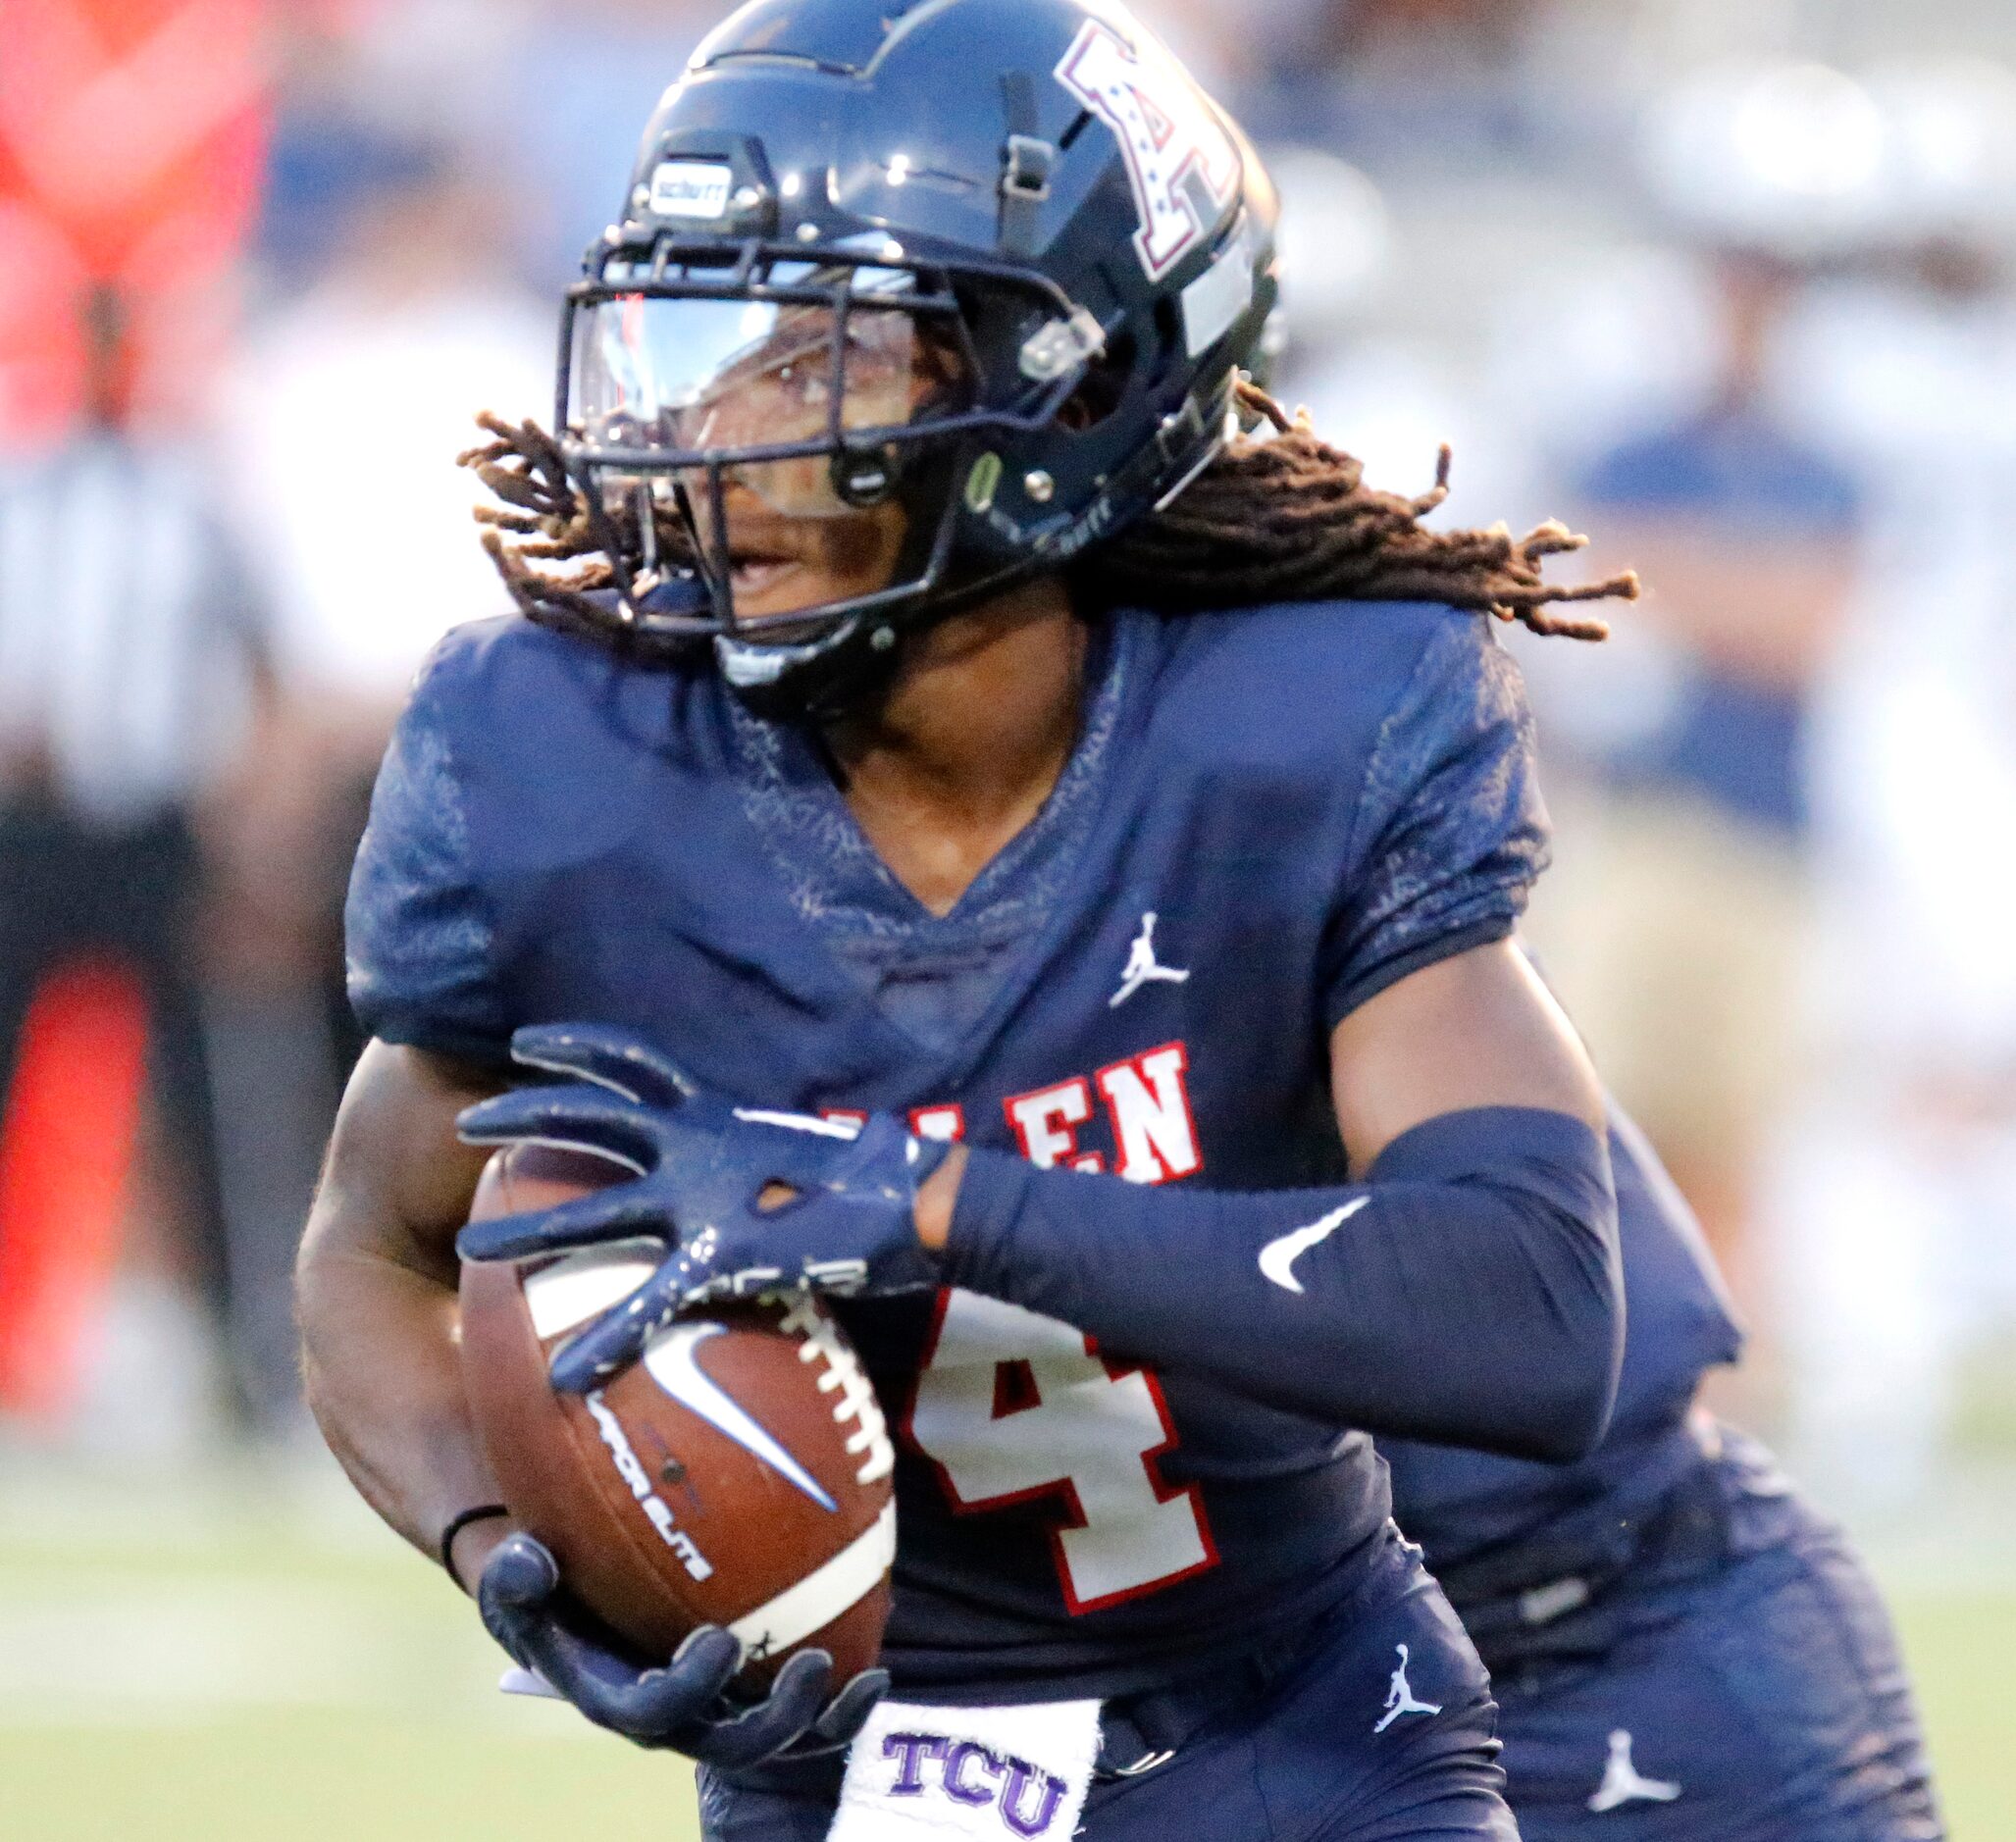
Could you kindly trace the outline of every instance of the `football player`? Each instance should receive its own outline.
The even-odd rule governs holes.
[[[1613,1402],[1622,1334],[1615,1202],[1602,1095],[1577,1040],[1510,938],[1545,847],[1522,691],[1486,616],[1594,638],[1602,626],[1555,604],[1629,591],[1627,580],[1558,589],[1539,575],[1568,533],[1425,532],[1438,493],[1396,500],[1235,378],[1272,301],[1271,192],[1239,133],[1124,12],[1071,0],[757,1],[716,28],[650,123],[625,208],[568,301],[556,438],[499,424],[476,462],[511,506],[489,534],[522,615],[458,631],[422,675],[382,772],[349,910],[353,1000],[375,1039],[348,1091],[300,1262],[309,1391],[329,1440],[375,1508],[470,1588],[502,1647],[601,1725],[698,1759],[710,1837],[1016,1832],[1215,1837],[1509,1837],[1486,1677],[1447,1602],[1396,1529],[1368,1430],[1564,1463],[1596,1445]],[[487,1148],[530,1139],[602,1150],[639,1175],[564,1209],[462,1230],[461,1254],[483,1260],[655,1237],[656,1275],[557,1353],[555,1386],[590,1391],[696,1305],[801,1284],[830,1293],[904,1434],[895,1603],[882,1670],[839,1685],[816,1651],[794,1657],[760,1700],[735,1696],[736,1639],[703,1629],[672,1659],[619,1656],[572,1609],[552,1559],[496,1503],[455,1369],[456,1246]],[[1229,438],[1241,408],[1275,422],[1273,439]]]

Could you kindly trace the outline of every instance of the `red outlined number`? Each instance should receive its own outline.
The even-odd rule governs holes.
[[[1060,1511],[1050,1534],[1066,1607],[1075,1615],[1157,1591],[1216,1565],[1217,1557],[1197,1490],[1165,1486],[1156,1462],[1176,1441],[1159,1383],[1150,1370],[1108,1364],[1090,1338],[1059,1320],[958,1289],[942,1293],[905,1431],[911,1444],[935,1464],[953,1507],[963,1514],[1055,1496]]]

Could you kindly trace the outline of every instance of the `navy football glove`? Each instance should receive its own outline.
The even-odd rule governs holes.
[[[559,1593],[559,1570],[548,1549],[521,1531],[506,1538],[489,1558],[476,1594],[486,1627],[516,1663],[538,1674],[592,1721],[647,1748],[669,1748],[716,1767],[735,1769],[838,1751],[850,1743],[888,1685],[887,1673],[877,1668],[861,1672],[828,1700],[832,1662],[826,1651],[802,1650],[783,1663],[766,1698],[741,1708],[723,1694],[741,1662],[741,1645],[726,1629],[709,1624],[692,1632],[666,1666],[640,1669],[569,1624]]]
[[[471,1224],[457,1240],[466,1260],[513,1259],[648,1236],[673,1245],[651,1279],[556,1352],[550,1370],[556,1388],[585,1393],[635,1359],[652,1335],[679,1313],[707,1304],[802,1287],[848,1297],[937,1287],[938,1262],[916,1238],[915,1192],[949,1150],[943,1143],[916,1139],[895,1116],[875,1114],[861,1128],[799,1113],[737,1106],[705,1092],[656,1051],[622,1032],[590,1026],[533,1026],[514,1035],[512,1056],[522,1063],[576,1078],[565,1085],[515,1090],[468,1108],[457,1122],[461,1137],[474,1145],[537,1142],[600,1152],[632,1168],[637,1177],[548,1210]],[[758,1199],[775,1184],[793,1193],[769,1207]]]

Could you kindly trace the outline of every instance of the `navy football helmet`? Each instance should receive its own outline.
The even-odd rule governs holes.
[[[724,674],[750,703],[776,712],[834,706],[871,682],[905,629],[1076,554],[1180,491],[1224,442],[1235,371],[1273,306],[1273,193],[1248,141],[1150,33],[1108,0],[751,0],[705,38],[647,125],[622,218],[592,247],[566,307],[557,412],[562,453],[616,568],[610,626],[653,642],[711,636]],[[853,592],[801,606],[792,601],[783,545],[765,541],[781,521],[830,520],[856,579]]]

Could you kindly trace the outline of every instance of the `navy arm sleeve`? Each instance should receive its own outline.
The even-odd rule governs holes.
[[[1008,1152],[973,1150],[960,1183],[944,1267],[950,1282],[1061,1319],[1094,1336],[1109,1354],[1209,1373],[1258,1401],[1350,1426],[1564,1463],[1585,1455],[1601,1439],[1614,1399],[1624,1337],[1614,1186],[1605,1142],[1577,1119],[1548,1110],[1496,1107],[1447,1113],[1417,1126],[1388,1145],[1362,1184],[1333,1190],[1234,1193],[1131,1184],[1113,1177],[1035,1167]]]
[[[1327,924],[1321,972],[1326,1022],[1331,1025],[1415,969],[1510,935],[1547,859],[1549,828],[1536,778],[1531,721],[1519,670],[1480,617],[1442,624],[1433,633],[1405,690],[1380,725],[1353,821],[1348,877]]]
[[[454,701],[445,655],[439,651],[423,672],[389,744],[373,793],[370,817],[353,868],[345,913],[347,988],[359,1023],[372,1036],[471,1060],[508,1065],[511,1024],[504,997],[494,909],[481,883],[472,846],[467,773],[454,745]]]

